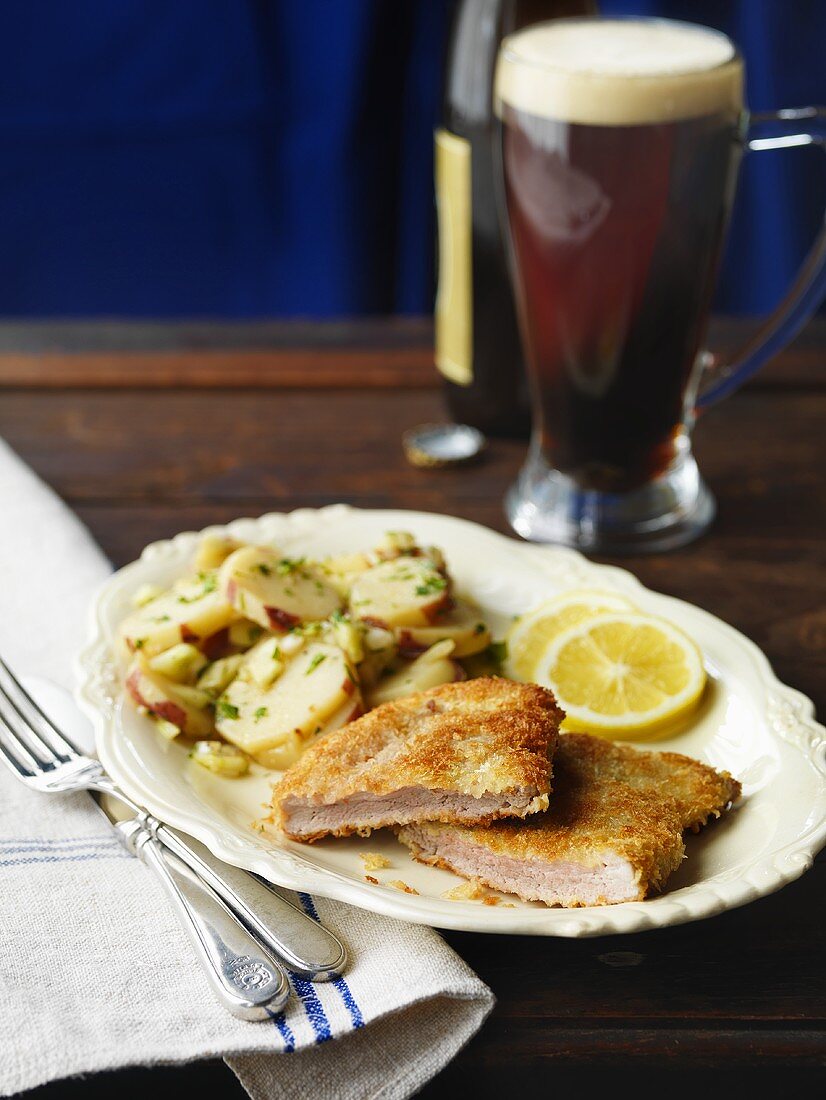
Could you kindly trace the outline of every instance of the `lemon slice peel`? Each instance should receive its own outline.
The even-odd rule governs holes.
[[[527,682],[535,679],[538,663],[552,640],[569,627],[596,615],[619,611],[636,611],[635,606],[620,593],[595,589],[578,589],[564,592],[547,600],[519,617],[510,628],[506,637],[508,654],[505,671],[511,678]]]
[[[705,689],[706,677],[701,651],[689,637],[668,621],[640,613],[599,614],[570,627],[551,640],[538,663],[536,682],[552,689],[567,716],[563,728],[618,735],[652,732],[689,712],[697,705]]]

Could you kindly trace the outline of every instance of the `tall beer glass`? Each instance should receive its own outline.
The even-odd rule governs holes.
[[[695,538],[711,521],[715,505],[691,455],[690,434],[697,406],[725,395],[791,338],[823,297],[825,240],[821,237],[788,296],[738,362],[722,365],[701,349],[721,248],[742,151],[822,142],[822,112],[811,109],[749,119],[743,107],[743,61],[728,37],[705,28],[671,21],[578,19],[535,25],[505,39],[498,58],[495,99],[501,121],[504,193],[519,321],[531,382],[534,428],[527,461],[507,500],[508,519],[522,536],[606,553],[671,548]]]

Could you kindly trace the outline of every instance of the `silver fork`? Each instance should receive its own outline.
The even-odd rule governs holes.
[[[223,864],[204,847],[184,839],[129,798],[105,772],[100,762],[84,754],[64,735],[0,659],[0,760],[26,785],[45,794],[83,790],[116,798],[130,809],[133,820],[114,826],[123,842],[162,876],[179,909],[183,904],[189,932],[193,933],[192,888],[200,886],[199,898],[213,898],[224,918],[219,922],[224,933],[230,930],[226,919],[230,917],[241,935],[270,955],[270,969],[279,969],[272,957],[283,961],[299,976],[318,981],[336,977],[346,965],[346,952],[338,939],[254,875]],[[205,962],[225,994],[236,979],[227,976],[224,956],[213,949]],[[248,994],[256,968],[242,968],[241,983]],[[195,935],[196,946],[203,948],[204,928]]]

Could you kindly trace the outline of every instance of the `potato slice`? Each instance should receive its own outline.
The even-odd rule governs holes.
[[[365,712],[364,702],[360,690],[356,689],[354,693],[324,724],[322,728],[314,737],[322,737],[331,732],[340,728],[359,717]]]
[[[206,534],[201,539],[196,550],[194,561],[195,570],[201,571],[216,570],[231,553],[240,548],[243,544],[237,540],[230,537],[212,534]]]
[[[140,586],[135,592],[132,597],[132,606],[136,608],[142,607],[164,594],[164,589],[157,585],[149,583]]]
[[[469,656],[483,651],[491,642],[491,632],[477,610],[470,605],[458,600],[456,606],[440,617],[431,625],[423,627],[410,626],[401,628],[396,631],[400,655],[411,657],[416,656],[441,640],[448,639],[454,642],[452,657],[457,658]]]
[[[121,624],[117,633],[129,652],[139,651],[147,657],[152,657],[183,641],[197,643],[225,628],[236,617],[236,613],[218,590],[217,578],[215,572],[202,572],[196,575],[183,578],[176,582],[169,591],[147,603],[131,614]]]
[[[374,558],[379,561],[396,560],[401,557],[410,557],[427,559],[439,572],[446,573],[445,557],[442,551],[435,546],[423,547],[418,544],[414,535],[405,531],[387,531],[373,553]]]
[[[380,563],[359,576],[352,586],[349,602],[353,615],[378,625],[390,627],[415,626],[428,626],[440,612],[448,608],[451,602],[450,586],[447,578],[437,570],[428,558],[401,557],[394,560]]]
[[[298,760],[305,748],[309,742],[296,731],[292,731],[279,743],[268,749],[257,752],[252,757],[256,762],[269,769],[281,771],[289,767]]]
[[[355,553],[325,559],[319,563],[318,568],[328,582],[337,590],[343,599],[347,598],[353,583],[358,576],[370,568],[373,563],[368,555],[361,553]]]
[[[415,536],[411,533],[406,531],[386,531],[375,550],[376,557],[380,560],[394,560],[403,555],[419,555],[421,551],[417,544]]]
[[[368,704],[371,708],[390,701],[446,683],[465,678],[464,670],[451,656],[453,649],[453,641],[445,640],[434,645],[422,655],[381,679],[369,692],[367,699]]]
[[[232,553],[221,566],[218,575],[220,589],[226,599],[240,614],[270,630],[285,631],[305,621],[325,619],[342,604],[340,595],[324,578],[320,572],[300,559],[283,558],[275,551],[265,547],[246,546]]]
[[[307,747],[316,740],[354,720],[364,712],[364,704],[360,693],[357,688],[353,695],[325,722],[321,728],[307,739],[293,731],[286,740],[271,749],[256,753],[255,760],[264,766],[276,770],[282,770],[292,765]]]
[[[365,623],[364,648],[367,655],[374,653],[382,653],[391,648],[395,654],[397,648],[397,643],[395,634],[391,629]]]
[[[209,736],[214,732],[213,719],[210,711],[195,704],[202,700],[209,701],[204,693],[198,693],[196,689],[177,684],[152,670],[143,655],[137,654],[127,672],[126,687],[136,703],[149,711],[151,715],[175,726],[187,736],[203,738]]]
[[[306,645],[288,660],[281,675],[265,690],[251,680],[236,678],[216,704],[216,726],[223,737],[256,758],[262,753],[281,746],[295,735],[305,740],[322,728],[326,720],[355,694],[356,686],[355,677],[342,651],[336,646],[321,642],[313,642]]]

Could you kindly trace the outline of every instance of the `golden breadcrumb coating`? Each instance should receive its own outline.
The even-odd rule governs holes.
[[[703,763],[673,752],[645,752],[586,734],[572,733],[561,735],[554,759],[554,794],[547,811],[517,821],[502,819],[483,828],[432,823],[417,824],[416,831],[436,837],[447,832],[502,857],[545,863],[568,861],[598,867],[607,853],[613,853],[631,863],[638,886],[638,900],[660,887],[684,857],[683,831],[698,828],[711,817],[718,817],[741,793],[741,785],[726,772],[718,772]],[[461,873],[446,859],[427,857],[403,827],[397,833],[416,858]],[[499,885],[475,871],[475,877],[495,888]],[[567,903],[573,906],[585,903],[574,900]]]
[[[409,885],[402,880],[391,880],[387,884],[402,892],[413,895],[418,895],[419,891]]]
[[[365,871],[370,871],[387,868],[391,866],[391,861],[386,857],[380,853],[368,852],[360,853],[360,857],[363,862]]]
[[[558,739],[558,727],[563,715],[550,691],[534,684],[519,684],[502,678],[481,678],[444,685],[384,704],[314,743],[272,789],[273,816],[289,834],[281,804],[287,799],[302,799],[313,805],[333,805],[361,792],[382,797],[406,788],[453,792],[473,797],[508,794],[524,788],[536,790],[538,808],[546,807],[551,777],[551,761]],[[358,824],[336,830],[336,836],[358,831]],[[489,813],[478,820],[491,820],[497,815]]]
[[[442,893],[441,897],[446,899],[455,901],[470,900],[481,900],[487,896],[487,888],[476,880],[469,880]]]

